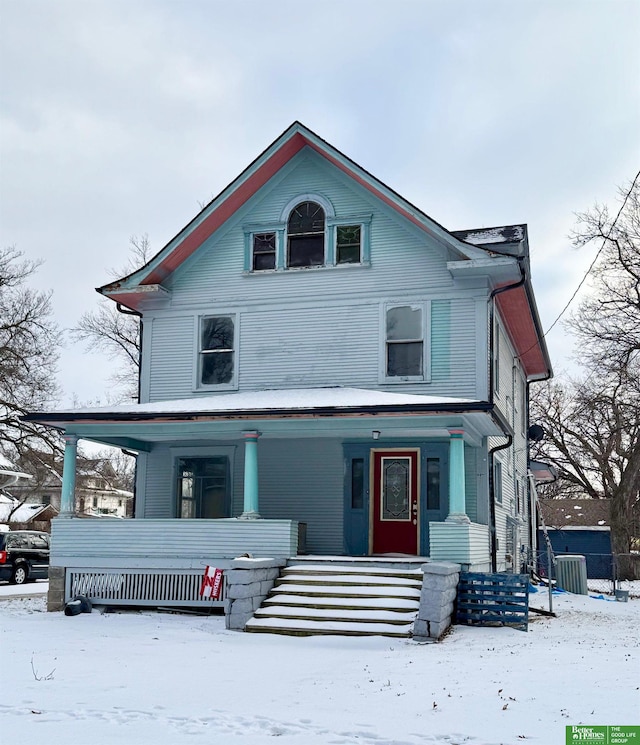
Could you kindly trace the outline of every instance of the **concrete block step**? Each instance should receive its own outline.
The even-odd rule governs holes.
[[[397,612],[404,612],[417,611],[419,604],[419,600],[411,598],[371,597],[367,598],[352,596],[347,597],[321,596],[299,594],[283,594],[274,590],[265,600],[262,607],[273,605],[314,608],[379,610],[384,609]]]
[[[262,607],[255,612],[254,618],[287,618],[299,620],[318,620],[344,622],[357,621],[361,623],[384,623],[398,625],[405,625],[414,621],[417,614],[417,609],[412,612],[406,612],[381,609],[374,609],[316,608],[304,606],[296,606],[271,605]]]
[[[280,577],[276,581],[276,585],[287,583],[304,584],[323,584],[329,586],[345,586],[349,585],[368,586],[400,586],[422,588],[422,578],[411,578],[383,575],[324,573],[291,573]]]
[[[420,599],[420,588],[403,586],[357,585],[341,585],[290,583],[277,584],[272,592],[290,594],[341,597],[374,597],[407,598]]]
[[[364,623],[352,621],[322,621],[318,620],[310,621],[283,618],[279,619],[258,618],[254,617],[248,621],[245,627],[245,631],[255,633],[275,633],[299,636],[324,635],[375,636],[386,636],[400,638],[407,638],[411,637],[412,624],[400,625],[385,623]]]
[[[383,576],[402,578],[422,582],[423,574],[420,569],[396,569],[384,567],[354,565],[356,566],[329,564],[294,564],[286,567],[281,571],[281,576],[310,574],[319,575],[343,575],[348,574],[384,577]]]

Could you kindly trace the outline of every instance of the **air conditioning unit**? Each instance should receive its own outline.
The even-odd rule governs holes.
[[[587,581],[586,558],[581,555],[565,555],[561,556],[556,556],[556,576],[557,586],[571,593],[586,595],[588,594]]]

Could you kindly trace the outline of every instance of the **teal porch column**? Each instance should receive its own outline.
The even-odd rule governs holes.
[[[65,442],[65,446],[63,466],[63,479],[62,483],[60,517],[73,517],[75,513],[75,492],[77,448],[78,437],[75,435],[65,434],[63,438]]]
[[[450,522],[460,522],[469,523],[470,521],[466,513],[465,476],[464,449],[464,431],[456,429],[449,430],[450,438],[449,467],[449,514],[446,520]]]
[[[245,443],[244,488],[244,508],[240,519],[260,519],[259,508],[258,481],[258,439],[261,433],[254,431],[242,433]]]

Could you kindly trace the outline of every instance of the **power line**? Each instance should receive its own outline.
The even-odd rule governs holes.
[[[575,298],[582,286],[591,272],[611,235],[622,212],[640,176],[639,170],[626,194],[621,206],[616,215],[606,235],[602,240],[602,244],[598,250],[593,260],[570,298],[551,325],[542,335],[543,340],[546,337],[559,321]],[[517,357],[520,359],[535,347],[541,343],[538,341]]]
[[[543,333],[543,339],[551,331],[566,311],[571,303],[574,299],[591,272],[607,242],[633,190],[640,175],[640,170],[636,175],[629,189],[626,194],[621,206],[610,228],[592,262],[569,300],[548,329]]]

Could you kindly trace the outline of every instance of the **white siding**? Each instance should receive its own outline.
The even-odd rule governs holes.
[[[476,357],[485,330],[476,328],[476,301],[483,292],[457,288],[446,268],[447,255],[443,248],[316,155],[302,153],[277,185],[263,188],[244,208],[198,250],[166,283],[171,292],[170,308],[150,312],[144,317],[153,319],[146,346],[150,351],[145,367],[142,401],[154,401],[198,395],[194,385],[197,350],[195,331],[199,315],[236,312],[240,330],[238,361],[239,390],[331,385],[344,385],[474,398],[478,389]],[[298,194],[320,193],[332,202],[337,215],[371,214],[371,265],[244,274],[244,224],[279,221],[283,207]],[[432,300],[432,382],[384,386],[379,384],[379,368],[384,340],[381,330],[381,303]]]
[[[342,553],[344,549],[343,540],[343,455],[341,442],[322,438],[297,440],[261,439],[258,448],[259,472],[259,508],[262,518],[296,520],[307,524],[307,548],[310,553]],[[144,518],[175,518],[174,476],[173,457],[170,446],[159,446],[147,455],[147,480]],[[240,444],[232,461],[232,516],[237,517],[243,512],[243,472],[244,466],[243,449]],[[194,447],[193,455],[204,456],[207,450],[198,450]],[[228,443],[221,443],[219,447],[227,447]],[[293,451],[296,455],[295,459],[290,458]]]

